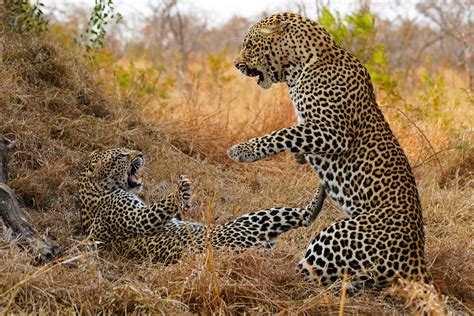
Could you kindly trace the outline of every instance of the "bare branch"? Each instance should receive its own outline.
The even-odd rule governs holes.
[[[11,234],[11,238],[17,240],[19,245],[32,251],[42,261],[48,262],[54,258],[59,252],[59,245],[45,237],[40,235],[27,220],[19,205],[18,201],[13,190],[5,183],[8,178],[7,164],[12,151],[16,143],[5,138],[0,138],[0,217]]]

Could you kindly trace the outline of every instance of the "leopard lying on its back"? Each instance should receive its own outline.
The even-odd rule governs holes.
[[[142,152],[121,148],[117,148],[93,154],[80,177],[80,199],[83,206],[82,213],[83,225],[92,239],[110,244],[120,252],[134,258],[144,259],[148,258],[165,263],[171,263],[179,259],[185,249],[200,251],[206,247],[206,237],[209,229],[210,243],[215,247],[228,247],[241,249],[256,246],[271,247],[276,237],[291,229],[310,225],[321,205],[314,200],[305,208],[273,208],[243,215],[226,224],[207,226],[203,224],[183,221],[176,216],[188,208],[191,194],[189,180],[182,176],[175,192],[147,206],[133,191],[141,190],[140,172],[145,162]]]
[[[386,286],[398,277],[406,279],[425,279],[423,218],[418,191],[408,160],[378,106],[368,71],[358,60],[334,41],[324,28],[308,18],[296,14],[284,13],[270,16],[253,26],[245,37],[240,55],[234,64],[244,75],[258,77],[258,84],[267,90],[273,83],[286,82],[298,119],[298,124],[234,146],[229,151],[229,156],[239,162],[250,162],[273,156],[284,151],[294,153],[299,161],[303,160],[309,163],[319,176],[322,190],[350,217],[333,224],[322,230],[310,244],[299,267],[309,276],[325,285],[335,282],[347,272],[355,285],[367,285]]]

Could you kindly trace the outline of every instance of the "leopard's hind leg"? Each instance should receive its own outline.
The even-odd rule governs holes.
[[[260,245],[271,249],[275,239],[283,233],[295,228],[310,226],[313,222],[321,210],[324,201],[325,195],[324,189],[322,189],[305,208],[271,208],[243,215],[230,222],[215,229],[213,240],[214,246],[227,246],[245,248]]]

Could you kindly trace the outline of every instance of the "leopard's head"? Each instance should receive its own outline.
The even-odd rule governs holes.
[[[235,60],[234,64],[245,76],[258,77],[257,84],[266,90],[271,87],[273,83],[282,82],[291,82],[297,79],[304,66],[314,59],[315,60],[325,47],[329,48],[335,45],[328,33],[317,23],[301,15],[290,13],[279,13],[266,18],[251,27],[244,39],[239,57]]]
[[[85,167],[82,177],[87,180],[88,185],[94,185],[94,191],[109,192],[120,188],[127,191],[133,190],[139,192],[142,186],[141,172],[145,162],[144,156],[141,152],[124,148],[116,148],[100,152],[93,153]]]

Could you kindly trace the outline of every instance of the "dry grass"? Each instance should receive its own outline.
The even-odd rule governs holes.
[[[277,314],[376,314],[423,313],[442,314],[451,311],[468,313],[474,309],[474,226],[472,163],[451,151],[441,157],[449,178],[443,178],[434,163],[425,163],[416,169],[426,220],[427,261],[434,278],[434,285],[443,296],[436,295],[434,289],[415,284],[405,284],[382,291],[361,293],[342,299],[338,293],[307,282],[295,271],[295,266],[312,235],[343,215],[329,203],[312,228],[288,232],[279,240],[273,254],[250,250],[240,253],[210,250],[202,254],[188,254],[180,263],[171,266],[131,262],[111,253],[97,253],[81,242],[79,207],[76,195],[77,177],[82,162],[92,150],[122,146],[144,150],[148,159],[147,177],[148,193],[162,180],[175,180],[179,174],[189,174],[194,182],[197,206],[187,216],[193,220],[222,223],[244,212],[272,206],[303,206],[310,198],[317,185],[317,179],[308,167],[296,165],[289,155],[249,165],[234,165],[227,160],[225,151],[231,144],[292,123],[292,110],[283,86],[262,93],[250,79],[242,79],[229,70],[232,81],[214,90],[211,79],[194,80],[185,90],[176,89],[168,105],[169,113],[158,112],[153,100],[144,108],[132,99],[105,93],[114,86],[96,73],[92,73],[70,52],[65,52],[48,38],[22,40],[14,37],[5,37],[0,58],[0,134],[18,141],[20,146],[10,162],[10,185],[17,193],[25,210],[39,229],[69,248],[63,257],[45,266],[34,266],[32,257],[14,245],[0,242],[0,309],[1,313],[88,314],[168,313]],[[413,163],[426,151],[415,129],[396,113],[385,110]],[[452,145],[469,130],[459,129],[455,137],[422,121],[417,121],[437,149]],[[460,108],[465,114],[470,105],[463,103]],[[463,120],[463,113],[454,112],[459,118]]]

